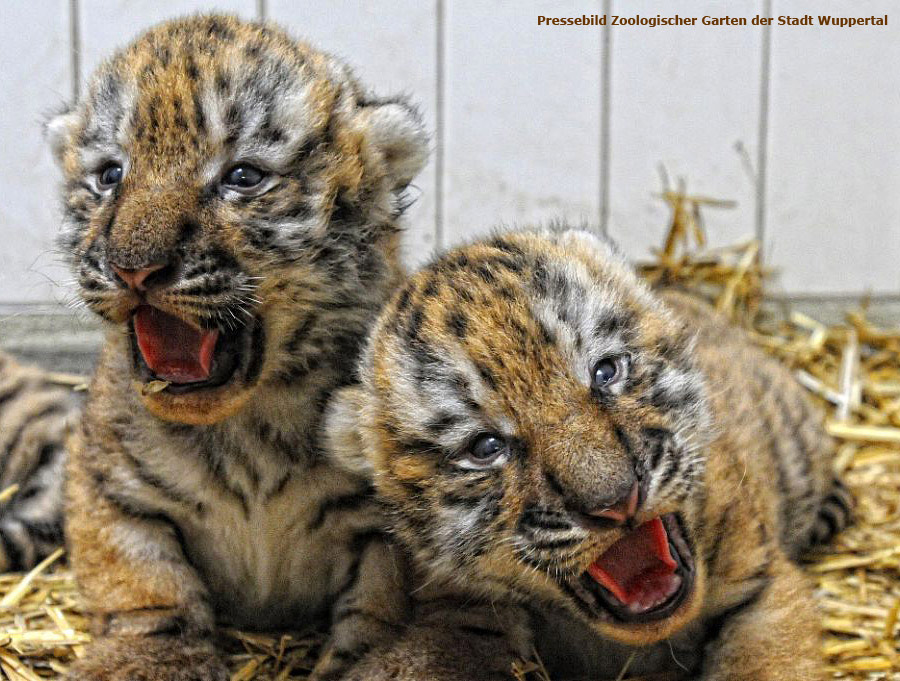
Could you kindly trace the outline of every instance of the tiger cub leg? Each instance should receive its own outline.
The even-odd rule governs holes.
[[[207,603],[205,587],[184,556],[176,527],[163,514],[156,514],[110,489],[107,474],[97,467],[84,465],[85,452],[77,444],[71,448],[67,487],[67,536],[70,544],[71,562],[87,609],[91,615],[95,642],[90,645],[84,658],[72,666],[67,678],[73,681],[226,681],[228,674],[211,641],[213,614]]]
[[[810,588],[799,568],[780,555],[773,563],[766,586],[725,616],[717,636],[706,645],[701,681],[809,681],[822,679],[822,665],[819,647],[819,618]]]
[[[415,605],[412,621],[406,632],[389,648],[368,656],[345,678],[350,681],[508,681],[514,678],[513,664],[529,655],[532,649],[532,639],[529,618],[524,610],[515,605],[472,603],[470,597],[451,597],[420,602]]]
[[[343,677],[347,670],[368,653],[385,647],[400,635],[410,616],[407,577],[409,570],[405,555],[382,534],[373,534],[361,550],[357,563],[350,571],[344,585],[340,588],[332,609],[330,638],[308,681],[329,681]]]

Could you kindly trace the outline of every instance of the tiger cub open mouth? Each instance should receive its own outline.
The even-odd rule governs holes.
[[[694,580],[694,560],[679,518],[672,513],[648,521],[631,531],[612,545],[589,566],[571,585],[573,594],[593,616],[602,616],[607,613],[620,621],[634,623],[663,619],[673,614],[692,592]]]
[[[250,340],[252,324],[243,324],[232,330],[224,331],[217,329],[205,330],[195,328],[181,319],[149,305],[141,305],[135,311],[129,323],[134,365],[139,378],[144,381],[158,380],[167,383],[165,391],[172,393],[183,393],[222,386],[232,380],[241,368],[246,369],[250,353]]]

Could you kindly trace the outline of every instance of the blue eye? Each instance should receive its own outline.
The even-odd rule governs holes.
[[[478,437],[472,444],[468,452],[469,458],[474,462],[481,464],[491,463],[507,450],[507,444],[503,438],[492,434],[486,434]]]
[[[608,357],[600,360],[593,366],[591,377],[591,387],[594,389],[606,388],[614,384],[624,376],[625,363],[622,359],[613,357]]]
[[[98,184],[101,189],[108,189],[117,185],[121,182],[123,175],[123,170],[122,166],[116,163],[111,163],[104,167],[98,174]]]
[[[222,182],[226,187],[241,189],[249,189],[258,186],[266,177],[265,173],[259,169],[249,164],[236,165],[227,171],[224,176]]]

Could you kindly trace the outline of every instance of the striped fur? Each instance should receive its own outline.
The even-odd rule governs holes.
[[[404,613],[403,574],[382,534],[380,510],[366,477],[336,468],[320,446],[320,418],[332,390],[356,381],[352,368],[368,326],[401,275],[397,251],[405,188],[424,163],[428,144],[417,114],[402,98],[377,99],[361,87],[344,64],[271,26],[215,15],[173,20],[151,29],[98,68],[81,103],[48,123],[49,137],[65,174],[62,248],[70,254],[83,302],[107,322],[107,336],[81,427],[71,440],[65,522],[73,566],[100,640],[71,673],[74,679],[131,679],[136,667],[121,660],[139,660],[143,680],[226,679],[225,668],[209,642],[220,621],[243,627],[295,629],[325,620],[333,623],[332,638],[313,677],[331,679],[393,632]],[[151,375],[137,348],[130,318],[140,304],[154,306],[202,330],[230,339],[230,375],[223,384],[143,390]],[[245,192],[226,181],[233,168],[247,164],[260,169],[262,180]],[[130,285],[119,272],[152,269],[143,286]],[[104,169],[121,168],[118,178],[107,183]]]
[[[62,498],[65,435],[78,418],[79,400],[69,387],[59,385],[48,372],[19,364],[7,354],[0,352],[0,491],[17,484],[18,489],[5,503],[0,513],[0,572],[26,570],[62,544]]]
[[[423,578],[415,592],[419,617],[442,601],[454,616],[427,618],[386,653],[374,654],[352,679],[457,679],[508,678],[515,654],[529,654],[532,641],[557,678],[615,678],[627,661],[636,676],[690,672],[690,678],[721,681],[809,680],[822,676],[810,593],[792,559],[820,535],[818,519],[842,493],[830,474],[834,448],[822,426],[822,417],[785,368],[763,354],[703,304],[674,292],[652,293],[605,241],[580,230],[504,234],[448,253],[413,276],[381,313],[361,364],[362,386],[345,389],[334,402],[329,420],[332,446],[351,467],[371,469],[400,541],[408,547]],[[657,616],[626,618],[598,593],[586,570],[629,529],[664,516],[670,542],[682,541],[680,584],[687,584]],[[489,640],[487,659],[465,654],[481,639]],[[602,376],[616,376],[608,385],[591,377],[606,359]],[[627,525],[610,510],[628,508]],[[473,611],[468,624],[459,612]]]
[[[822,503],[819,509],[816,520],[811,533],[811,543],[816,544],[823,544],[828,542],[838,533],[852,523],[853,519],[854,500],[850,491],[841,480],[835,479],[831,490]]]

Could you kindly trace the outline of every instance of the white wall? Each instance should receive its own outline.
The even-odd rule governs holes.
[[[790,294],[900,294],[900,11],[885,28],[759,27],[537,27],[537,15],[636,14],[722,15],[791,14],[891,15],[895,0],[578,0],[382,0],[168,0],[5,0],[0,23],[0,122],[0,304],[63,300],[67,274],[54,263],[56,174],[39,134],[42,115],[75,95],[98,60],[148,25],[169,16],[208,8],[275,20],[353,63],[363,80],[382,92],[405,91],[419,102],[434,136],[434,158],[417,183],[422,196],[411,212],[407,251],[413,263],[433,249],[482,232],[492,226],[567,217],[606,229],[631,255],[640,256],[660,242],[668,209],[658,198],[661,164],[673,181],[683,176],[690,191],[738,201],[738,209],[706,214],[711,240],[717,245],[755,234],[762,237],[768,262],[783,269],[780,290]]]

